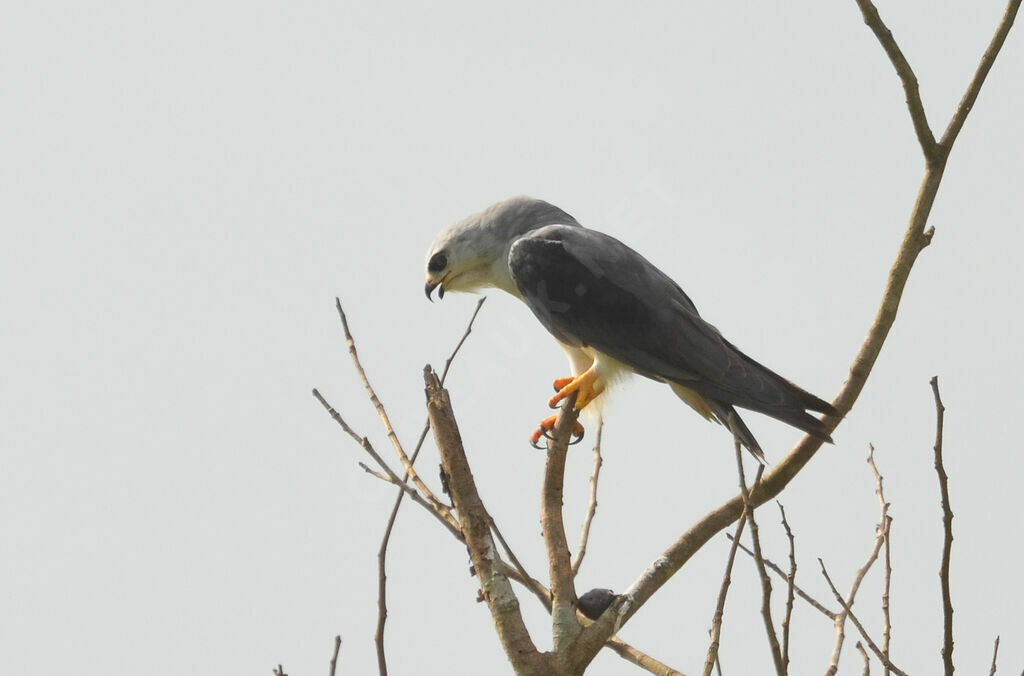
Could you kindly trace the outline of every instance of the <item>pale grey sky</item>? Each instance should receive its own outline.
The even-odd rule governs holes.
[[[8,8],[0,28],[2,293],[0,654],[11,673],[266,674],[279,662],[294,676],[325,672],[334,634],[344,636],[340,674],[374,674],[375,553],[394,492],[357,468],[359,453],[309,395],[314,385],[383,451],[387,445],[347,358],[332,299],[341,296],[372,378],[407,444],[413,444],[425,417],[420,368],[442,364],[472,311],[475,298],[452,295],[431,306],[422,296],[422,257],[439,228],[500,198],[523,193],[553,201],[585,224],[623,239],[673,276],[730,341],[825,399],[835,394],[869,325],[924,168],[897,79],[853,1],[784,3],[238,3],[24,3]],[[869,551],[878,514],[866,445],[873,442],[893,507],[893,658],[914,673],[937,673],[941,630],[938,566],[941,535],[932,453],[934,411],[928,379],[939,374],[947,407],[946,460],[956,521],[953,561],[957,664],[965,673],[986,670],[997,633],[1003,670],[1017,674],[1024,665],[1018,481],[1024,470],[1014,431],[1021,407],[1021,185],[1024,178],[1024,39],[1016,27],[955,147],[931,220],[938,233],[912,274],[895,327],[862,398],[834,438],[782,496],[796,534],[802,585],[827,600],[815,559],[821,556],[844,587]],[[735,491],[731,442],[657,385],[637,380],[614,395],[607,416],[599,511],[578,586],[622,589],[687,526]],[[525,306],[493,291],[449,381],[471,462],[489,507],[531,571],[545,570],[538,515],[543,456],[525,443],[565,359]],[[390,559],[390,657],[393,674],[507,673],[507,665],[461,548],[427,516],[407,505],[396,528]],[[997,0],[962,3],[880,2],[880,9],[915,68],[933,128],[943,129],[1004,9]],[[687,673],[699,670],[728,543],[720,536],[625,627],[622,637]],[[770,659],[757,608],[755,572],[741,559],[730,596],[721,654],[727,673],[768,673]],[[834,633],[828,621],[799,604],[794,617],[793,673],[824,672]],[[571,542],[585,508],[589,448],[571,455],[566,503]],[[752,413],[745,417],[771,460],[781,458],[798,434]],[[879,576],[871,574],[857,602],[862,617],[879,633]],[[769,554],[783,559],[786,545],[772,508],[759,520]],[[524,594],[529,626],[542,646],[549,635],[545,613]],[[588,674],[642,673],[608,652]],[[842,669],[859,674],[859,658],[849,640]],[[421,462],[431,478],[437,455],[429,446]]]

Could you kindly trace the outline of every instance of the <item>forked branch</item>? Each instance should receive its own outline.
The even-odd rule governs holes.
[[[443,389],[435,372],[429,366],[424,369],[428,413],[444,469],[449,478],[449,489],[461,522],[462,529],[485,600],[489,606],[499,638],[517,674],[541,676],[551,672],[548,659],[536,649],[523,620],[518,601],[507,577],[498,563],[497,548],[491,534],[491,519],[480,498],[468,464],[447,391]]]
[[[957,111],[943,140],[943,154],[929,160],[904,236],[892,266],[878,311],[865,339],[850,368],[849,376],[832,403],[840,414],[823,418],[827,432],[833,431],[843,416],[851,410],[866,382],[895,320],[905,286],[918,255],[930,243],[933,231],[925,227],[941,181],[946,158],[959,129],[967,115],[1004,41],[1021,0],[1010,0],[1007,10]],[[658,590],[712,537],[740,517],[744,507],[743,496],[737,495],[702,518],[659,556],[598,622],[586,629],[578,642],[582,651],[592,654]],[[751,493],[750,502],[755,507],[778,495],[815,454],[823,442],[806,435],[782,461],[766,474],[759,488]]]

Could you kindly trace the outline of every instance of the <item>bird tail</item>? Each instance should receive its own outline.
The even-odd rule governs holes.
[[[762,464],[767,464],[762,449],[752,433],[737,412],[733,406],[714,401],[708,401],[715,418],[733,433],[734,437]]]
[[[817,418],[807,413],[803,410],[782,409],[780,410],[763,410],[764,413],[801,430],[814,437],[828,443],[834,443],[831,437],[827,432],[825,424]]]
[[[762,449],[733,406],[708,400],[717,420],[728,428],[747,450],[762,464],[766,464]],[[802,409],[777,409],[762,409],[758,411],[777,419],[827,443],[834,443],[823,422]],[[826,410],[821,411],[831,413],[836,410],[827,403],[818,400]],[[806,403],[808,409],[817,410],[816,404]],[[807,396],[816,399],[812,394]]]
[[[826,402],[805,391],[780,377],[775,376],[786,388],[791,397],[792,405],[778,406],[767,406],[763,404],[744,407],[777,419],[828,443],[833,442],[823,422],[805,411],[810,410],[835,415],[837,410]],[[762,448],[733,405],[708,397],[677,383],[669,383],[677,396],[706,419],[712,419],[725,426],[760,463],[766,464]]]

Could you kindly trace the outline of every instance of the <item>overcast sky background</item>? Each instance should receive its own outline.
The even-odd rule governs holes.
[[[424,424],[421,367],[442,364],[472,312],[474,297],[452,295],[431,306],[423,297],[423,257],[438,229],[514,193],[544,198],[639,250],[682,284],[707,319],[747,353],[824,398],[835,395],[869,327],[924,168],[897,77],[852,1],[768,3],[284,3],[256,2],[11,4],[0,24],[0,154],[1,293],[0,654],[10,673],[266,674],[280,662],[292,676],[325,673],[334,634],[344,637],[339,674],[375,674],[376,551],[394,491],[357,468],[361,454],[309,394],[314,385],[383,452],[390,450],[348,360],[333,302],[341,297],[369,372],[407,446]],[[1024,152],[1024,34],[1014,29],[953,152],[930,222],[938,232],[913,271],[894,330],[857,405],[834,437],[782,496],[797,539],[800,585],[827,602],[816,556],[844,589],[871,549],[879,509],[865,456],[874,443],[893,517],[892,659],[914,674],[940,670],[940,514],[932,451],[935,413],[928,379],[939,374],[947,411],[945,445],[956,538],[952,564],[958,665],[966,674],[986,671],[998,633],[1002,674],[1024,669],[1019,484],[1022,338],[1020,265]],[[661,386],[637,379],[614,394],[607,415],[599,508],[578,586],[623,589],[684,529],[736,491],[731,441],[719,426],[704,423]],[[524,305],[493,291],[448,380],[471,462],[486,503],[531,572],[546,574],[538,518],[543,455],[525,443],[566,360]],[[401,512],[390,552],[389,653],[392,674],[496,674],[510,671],[460,545],[412,504]],[[929,2],[904,0],[879,6],[915,69],[936,135],[944,128],[1004,10],[1001,1]],[[728,543],[721,535],[701,551],[621,632],[624,639],[686,673],[699,672]],[[770,673],[755,571],[740,558],[727,608],[721,657],[727,674]],[[792,673],[823,673],[834,638],[831,622],[799,603],[793,619]],[[581,446],[571,455],[565,499],[572,543],[585,508],[591,451]],[[745,417],[773,461],[800,437],[786,426],[751,413]],[[879,638],[881,579],[876,571],[865,580],[856,609]],[[781,562],[786,548],[774,505],[759,511],[766,552]],[[548,617],[524,592],[527,621],[540,647],[550,646]],[[643,673],[605,650],[588,674]],[[853,626],[848,626],[843,671],[860,673]],[[436,452],[429,443],[421,461],[424,477],[435,478]]]

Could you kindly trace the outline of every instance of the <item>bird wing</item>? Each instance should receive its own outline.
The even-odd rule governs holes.
[[[702,319],[691,300],[674,281],[639,254],[611,236],[579,227],[549,225],[530,232],[514,242],[509,254],[509,268],[516,285],[530,309],[554,336],[568,345],[592,347],[624,363],[641,375],[682,385],[710,399],[774,415],[807,408],[831,407],[746,356],[722,337],[716,328]]]

